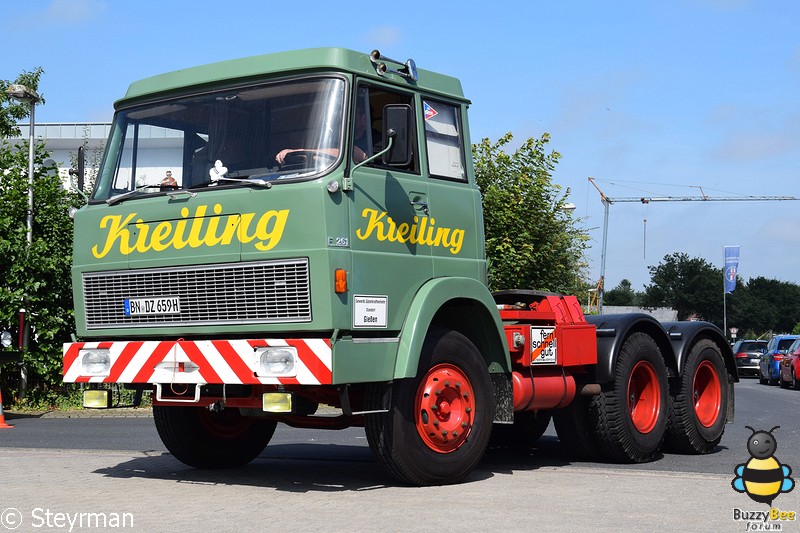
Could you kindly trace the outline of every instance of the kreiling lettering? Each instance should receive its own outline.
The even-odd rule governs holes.
[[[362,212],[362,218],[367,219],[367,227],[356,231],[357,237],[361,240],[366,240],[372,236],[381,242],[385,241],[416,244],[424,246],[443,247],[455,255],[459,253],[463,244],[465,230],[442,227],[436,227],[434,218],[414,216],[412,225],[405,222],[398,224],[385,212],[380,212],[375,209],[365,208]]]
[[[188,247],[197,248],[202,246],[213,247],[219,245],[230,245],[235,239],[244,244],[255,241],[254,247],[261,251],[267,251],[276,246],[281,239],[290,210],[271,210],[264,213],[256,220],[256,213],[222,215],[223,209],[221,204],[215,204],[212,208],[214,215],[206,215],[207,205],[198,206],[191,217],[188,208],[181,208],[181,219],[156,222],[145,222],[134,213],[126,215],[107,215],[100,220],[99,228],[107,230],[105,241],[101,244],[92,247],[92,254],[97,258],[103,258],[116,246],[123,255],[153,251],[158,252],[171,248],[178,250]]]

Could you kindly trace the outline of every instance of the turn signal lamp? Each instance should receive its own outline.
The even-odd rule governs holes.
[[[347,292],[347,271],[343,269],[335,269],[335,294],[341,294]]]
[[[92,389],[83,391],[83,407],[88,408],[103,409],[111,407],[111,395],[109,390],[105,389]]]
[[[283,392],[272,392],[262,394],[262,408],[264,412],[279,413],[292,413],[292,397],[291,393]]]

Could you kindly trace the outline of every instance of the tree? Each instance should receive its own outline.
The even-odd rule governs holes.
[[[651,284],[646,286],[641,303],[646,307],[670,307],[678,311],[678,320],[686,320],[693,315],[716,324],[721,327],[723,322],[722,295],[722,271],[701,258],[690,258],[688,254],[676,252],[665,257],[659,265],[648,267],[651,277]]]
[[[641,298],[640,294],[633,290],[631,281],[627,279],[623,279],[617,286],[604,294],[604,305],[621,306],[638,306]]]
[[[513,139],[509,133],[493,143],[486,138],[472,147],[477,183],[482,193],[485,230],[486,252],[489,263],[489,285],[492,290],[519,288],[537,289],[574,294],[584,293],[588,286],[583,257],[588,237],[575,226],[575,221],[565,207],[568,190],[562,193],[561,187],[552,182],[552,172],[561,156],[557,151],[545,152],[550,138],[545,132],[540,139],[530,138],[511,155],[503,150]]]
[[[12,83],[24,85],[33,90],[37,90],[40,78],[43,73],[42,67],[37,67],[33,71],[21,73],[13,83],[7,80],[0,80],[0,114],[0,139],[5,139],[14,136],[19,135],[20,129],[16,126],[18,122],[29,116],[29,104],[16,102],[6,94],[6,90]],[[40,94],[40,105],[44,103],[44,97]]]
[[[4,89],[0,94],[0,164],[0,256],[4,258],[0,263],[0,326],[14,325],[20,307],[26,309],[29,322],[34,331],[29,349],[24,355],[24,362],[33,374],[43,380],[46,389],[58,386],[61,382],[61,344],[69,339],[69,335],[74,329],[70,273],[71,259],[72,220],[68,215],[68,209],[74,200],[70,193],[63,190],[55,168],[44,164],[49,155],[42,142],[36,143],[34,154],[34,185],[33,189],[34,209],[32,243],[28,246],[26,220],[28,204],[28,155],[27,144],[16,145],[8,141],[6,137],[20,133],[15,122],[27,116],[29,106],[23,106],[24,114],[20,115],[20,107],[7,101]],[[23,73],[16,81],[36,90],[43,69],[39,68],[30,73]],[[10,84],[6,81],[0,81],[0,85],[3,89]]]

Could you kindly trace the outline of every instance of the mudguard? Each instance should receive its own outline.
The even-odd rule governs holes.
[[[633,332],[642,331],[649,334],[659,346],[671,377],[680,375],[689,352],[699,337],[710,338],[718,345],[727,369],[734,382],[739,380],[732,351],[720,329],[708,322],[691,321],[660,323],[650,315],[635,313],[630,314],[592,315],[586,316],[586,321],[597,326],[597,340],[598,362],[596,369],[596,379],[598,383],[609,383],[613,378],[617,355],[627,337]]]
[[[432,325],[456,330],[468,337],[483,355],[490,373],[509,373],[511,366],[502,325],[496,306],[491,294],[485,286],[473,278],[447,277],[433,279],[424,284],[416,294],[407,314],[401,334],[395,366],[394,379],[408,378],[416,375],[420,357],[426,334]]]
[[[728,372],[734,382],[739,382],[738,373],[733,352],[722,331],[716,326],[707,322],[683,321],[685,322],[671,322],[662,324],[668,333],[676,355],[679,372],[683,371],[685,361],[698,336],[709,338],[718,345]]]
[[[628,313],[626,314],[590,315],[585,317],[588,323],[594,324],[597,329],[597,365],[595,369],[595,378],[597,383],[603,384],[612,382],[614,378],[614,370],[618,354],[629,335],[635,332],[645,332],[653,338],[661,351],[670,374],[677,374],[678,366],[675,352],[666,330],[653,316],[642,313]]]

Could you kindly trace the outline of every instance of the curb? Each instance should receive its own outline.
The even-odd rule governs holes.
[[[9,419],[30,418],[143,418],[152,417],[152,408],[143,408],[87,409],[40,411],[18,410],[8,409],[4,411]]]

